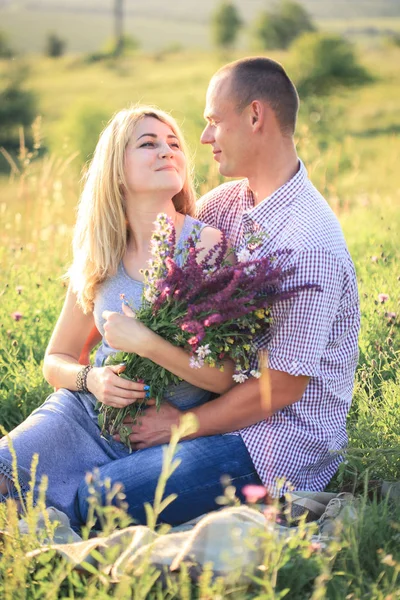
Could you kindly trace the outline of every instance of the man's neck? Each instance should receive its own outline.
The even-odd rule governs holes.
[[[272,161],[267,161],[260,170],[248,178],[249,182],[249,186],[253,193],[254,197],[254,205],[258,204],[270,196],[291,179],[292,179],[299,169],[299,160],[295,151],[289,155],[286,155],[280,159],[277,157]]]

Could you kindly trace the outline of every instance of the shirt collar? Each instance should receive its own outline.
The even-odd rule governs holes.
[[[244,210],[243,215],[243,222],[245,231],[254,231],[257,227],[263,227],[279,209],[280,211],[289,205],[304,187],[308,179],[307,171],[302,161],[299,158],[299,168],[297,172],[293,177],[260,203],[255,206],[253,198],[253,206]],[[251,192],[247,185],[248,194]],[[250,205],[247,200],[247,207]]]

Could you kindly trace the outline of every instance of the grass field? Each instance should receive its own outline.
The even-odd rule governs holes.
[[[80,57],[66,57],[59,61],[30,59],[31,73],[28,84],[38,93],[43,123],[44,143],[51,152],[41,160],[20,162],[20,176],[0,178],[0,265],[0,421],[7,430],[15,426],[37,406],[51,389],[43,380],[40,367],[43,354],[66,292],[60,277],[68,264],[71,232],[79,189],[79,170],[86,157],[88,139],[93,145],[102,122],[116,110],[138,100],[155,103],[171,111],[182,123],[194,155],[199,192],[209,189],[219,181],[208,149],[199,145],[204,97],[208,78],[227,57],[195,51],[160,55],[142,55],[116,63],[86,65]],[[400,383],[399,378],[400,240],[400,190],[398,172],[400,153],[400,117],[398,109],[400,48],[362,50],[363,62],[375,76],[374,82],[360,90],[338,93],[327,101],[303,102],[298,129],[298,148],[312,178],[339,216],[357,269],[362,311],[361,352],[352,408],[348,423],[350,446],[346,460],[330,487],[336,490],[343,484],[362,491],[366,478],[400,480]],[[3,557],[0,561],[0,596],[6,598],[217,598],[283,598],[297,599],[310,598],[361,598],[393,600],[400,598],[399,508],[361,494],[358,522],[349,527],[341,541],[326,556],[314,556],[300,539],[279,551],[266,541],[265,564],[258,580],[233,589],[204,577],[199,588],[190,586],[186,575],[163,591],[159,582],[151,583],[152,573],[126,580],[116,589],[104,574],[93,572],[88,578],[72,573],[54,556],[47,566],[24,554],[39,545],[35,536],[17,536],[16,516],[0,507],[0,530],[7,520],[12,539],[0,541]],[[274,56],[294,70],[294,56],[282,53]],[[82,153],[68,165],[68,158],[78,149]],[[267,558],[275,560],[273,573]]]

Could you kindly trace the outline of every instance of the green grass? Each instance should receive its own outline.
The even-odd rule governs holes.
[[[39,95],[46,144],[51,150],[50,156],[23,166],[20,176],[11,181],[4,174],[0,179],[0,394],[0,422],[9,430],[21,421],[52,391],[41,375],[41,361],[66,291],[61,279],[70,258],[69,243],[79,189],[79,157],[67,166],[66,157],[79,148],[79,133],[85,132],[85,104],[110,116],[112,112],[138,99],[169,109],[182,123],[195,157],[199,189],[205,191],[220,181],[208,150],[197,142],[203,125],[203,101],[209,77],[226,57],[195,52],[161,56],[140,56],[117,63],[86,65],[80,58],[66,57],[60,61],[32,60],[31,86]],[[335,490],[344,484],[359,489],[367,478],[400,479],[400,383],[398,373],[400,342],[400,253],[398,241],[400,234],[398,167],[400,155],[400,122],[396,100],[400,91],[399,49],[380,49],[363,52],[364,63],[375,75],[375,81],[364,89],[338,94],[327,101],[304,102],[298,128],[298,148],[312,179],[338,214],[356,266],[362,310],[361,351],[353,404],[348,422],[350,446],[347,458],[330,486]],[[151,584],[152,573],[126,579],[115,589],[105,575],[94,573],[87,578],[70,572],[54,555],[46,564],[25,555],[40,542],[34,536],[18,537],[15,514],[0,507],[0,521],[7,518],[12,537],[1,543],[0,594],[6,598],[100,597],[201,598],[225,597],[236,598],[280,598],[283,590],[289,588],[286,598],[380,598],[399,598],[399,508],[361,496],[359,521],[346,529],[344,539],[329,551],[336,559],[311,555],[308,545],[299,538],[279,554],[270,540],[265,540],[265,564],[258,581],[230,589],[204,575],[198,587],[191,586],[185,571],[162,592],[160,583]],[[275,56],[290,66],[293,57],[289,53]],[[275,571],[269,567],[268,556],[275,556]],[[384,304],[378,300],[381,292],[390,296]],[[18,310],[24,316],[17,322],[12,315]]]

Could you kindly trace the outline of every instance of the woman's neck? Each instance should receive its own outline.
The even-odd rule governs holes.
[[[151,237],[154,231],[154,223],[158,215],[163,212],[169,216],[174,224],[177,238],[178,240],[184,223],[185,216],[176,212],[175,208],[172,202],[162,207],[159,203],[156,209],[152,210],[151,207],[146,207],[146,210],[135,210],[133,215],[128,213],[128,240],[125,254],[123,258],[123,264],[125,269],[129,276],[135,280],[143,281],[143,275],[142,271],[147,265],[152,256],[150,246]]]
[[[171,199],[162,203],[150,203],[140,206],[127,205],[128,237],[127,252],[134,252],[140,254],[148,252],[150,245],[151,237],[154,231],[154,223],[160,213],[164,213],[168,215],[174,223],[175,229],[179,229],[180,219],[183,216],[176,212],[175,208]]]

